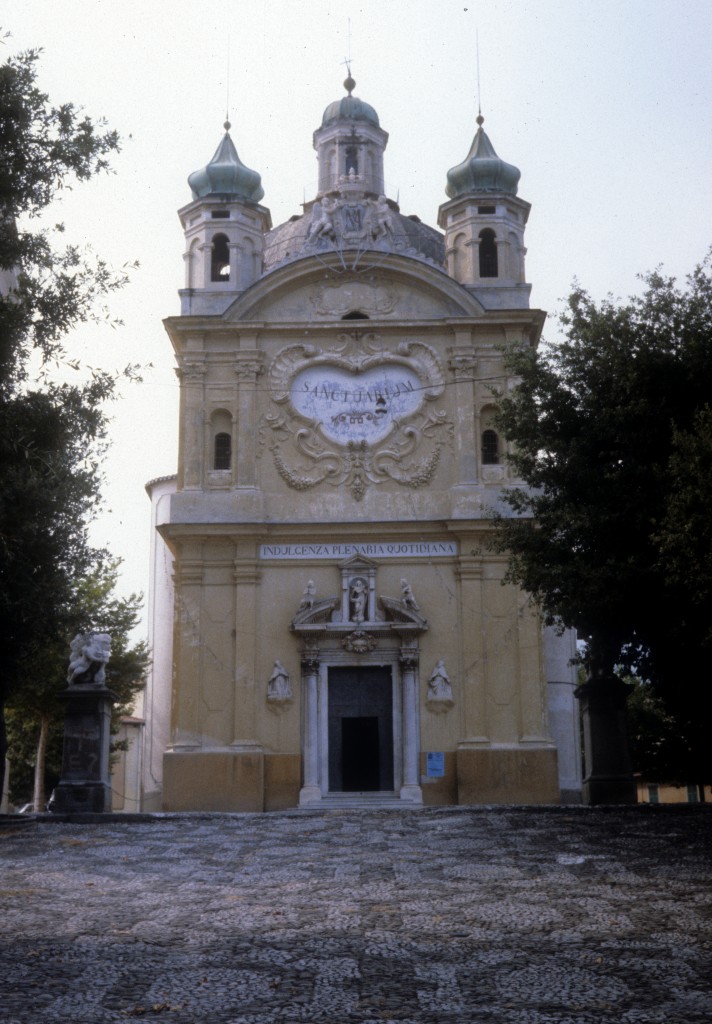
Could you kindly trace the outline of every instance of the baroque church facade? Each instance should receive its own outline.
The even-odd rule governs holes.
[[[154,668],[144,697],[140,803],[143,809],[253,811],[372,802],[391,805],[536,803],[580,800],[581,779],[572,636],[544,630],[526,595],[502,582],[507,562],[488,545],[502,487],[514,485],[494,419],[494,391],[509,387],[501,352],[509,344],[537,344],[546,314],[529,306],[524,237],[530,206],[517,195],[519,170],[498,157],[480,119],[468,157],[445,174],[447,199],[439,209],[437,230],[401,212],[384,187],[384,153],[388,138],[373,107],[356,97],[350,75],[343,96],[328,106],[312,139],[318,160],[318,191],[300,213],[273,229],[258,174],[242,164],[227,128],[212,161],[188,178],[193,198],[179,213],[185,236],[185,276],[180,315],[164,321],[175,353],[181,392],[178,473],[149,484],[155,530],[150,608]]]

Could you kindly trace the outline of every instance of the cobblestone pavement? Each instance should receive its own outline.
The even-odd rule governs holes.
[[[451,808],[418,810],[297,812],[263,815],[168,815],[88,824],[7,818],[0,822],[0,1019],[6,1024],[100,1024],[135,1019],[166,1024],[271,1024],[277,1022],[344,1024],[585,1024],[699,1024],[712,1021],[712,873],[711,868],[712,808],[637,808],[615,810],[579,808]]]

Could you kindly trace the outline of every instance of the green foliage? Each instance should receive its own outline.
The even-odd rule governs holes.
[[[628,700],[627,715],[633,770],[647,782],[667,783],[683,785],[696,781],[697,766],[691,758],[690,743],[677,722],[650,684],[635,677],[626,677],[625,682],[634,686]]]
[[[68,358],[64,340],[70,331],[86,321],[108,318],[101,301],[126,281],[125,269],[116,275],[89,251],[61,244],[63,225],[47,228],[42,215],[62,191],[107,169],[107,156],[118,149],[118,136],[70,104],[54,106],[36,84],[38,50],[8,58],[0,67],[0,134],[2,149],[0,177],[0,779],[4,768],[5,732],[2,710],[8,698],[29,684],[30,668],[53,644],[64,645],[73,614],[78,586],[101,553],[90,550],[86,529],[99,504],[100,464],[106,437],[105,403],[113,396],[116,379],[112,374],[90,369],[81,383],[72,383],[79,366]]]
[[[108,560],[97,565],[79,581],[70,606],[66,610],[66,635],[50,641],[40,642],[32,657],[25,663],[26,677],[24,684],[7,702],[8,737],[12,763],[11,796],[16,805],[32,799],[33,775],[42,716],[48,716],[49,726],[45,781],[48,794],[60,778],[64,709],[60,694],[66,689],[70,641],[77,632],[110,632],[112,639],[111,657],[106,670],[106,685],[117,698],[112,711],[112,731],[116,732],[121,717],[130,712],[136,695],[142,687],[149,663],[148,649],[144,641],[134,642],[130,635],[139,622],[142,599],[136,594],[124,599],[115,595],[120,562]]]
[[[665,511],[655,540],[659,544],[662,562],[672,583],[680,588],[685,588],[693,606],[702,611],[702,628],[706,628],[703,638],[708,646],[712,640],[712,514],[712,407],[706,405],[695,411],[689,429],[673,429],[673,448],[669,464],[670,486],[665,498]]]
[[[701,751],[703,736],[695,720],[709,699],[702,684],[709,659],[712,586],[711,530],[705,517],[710,495],[710,416],[708,404],[712,389],[712,253],[681,288],[657,272],[645,277],[645,292],[620,305],[609,299],[597,305],[580,287],[573,292],[561,321],[566,335],[560,344],[544,346],[539,353],[523,347],[508,354],[509,371],[521,378],[518,386],[501,400],[500,427],[512,446],[512,467],[528,488],[511,488],[504,496],[515,516],[498,518],[498,547],[511,552],[508,579],[523,586],[541,606],[548,621],[575,628],[587,643],[586,666],[595,675],[621,670],[648,678]]]

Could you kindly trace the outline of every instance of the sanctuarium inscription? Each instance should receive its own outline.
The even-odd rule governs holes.
[[[361,500],[369,486],[391,481],[413,489],[430,485],[435,477],[444,447],[452,445],[454,426],[438,403],[444,389],[442,367],[434,350],[422,342],[406,339],[389,348],[375,333],[366,336],[342,334],[327,348],[302,343],[286,347],[275,357],[269,372],[269,389],[276,411],[264,415],[260,423],[260,444],[268,446],[279,474],[288,486],[300,492],[325,483],[333,487],[345,487],[356,501]]]
[[[417,374],[406,367],[397,365],[379,367],[358,374],[335,366],[322,366],[306,369],[296,375],[291,385],[291,404],[305,418],[318,422],[327,438],[342,443],[352,440],[375,443],[387,437],[396,421],[416,413],[423,400],[423,387]]]

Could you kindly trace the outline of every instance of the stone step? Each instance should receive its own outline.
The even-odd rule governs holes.
[[[412,801],[407,801],[392,793],[370,792],[352,792],[347,793],[330,793],[319,801],[305,805],[311,810],[322,809],[326,810],[341,809],[405,809],[423,806]]]

